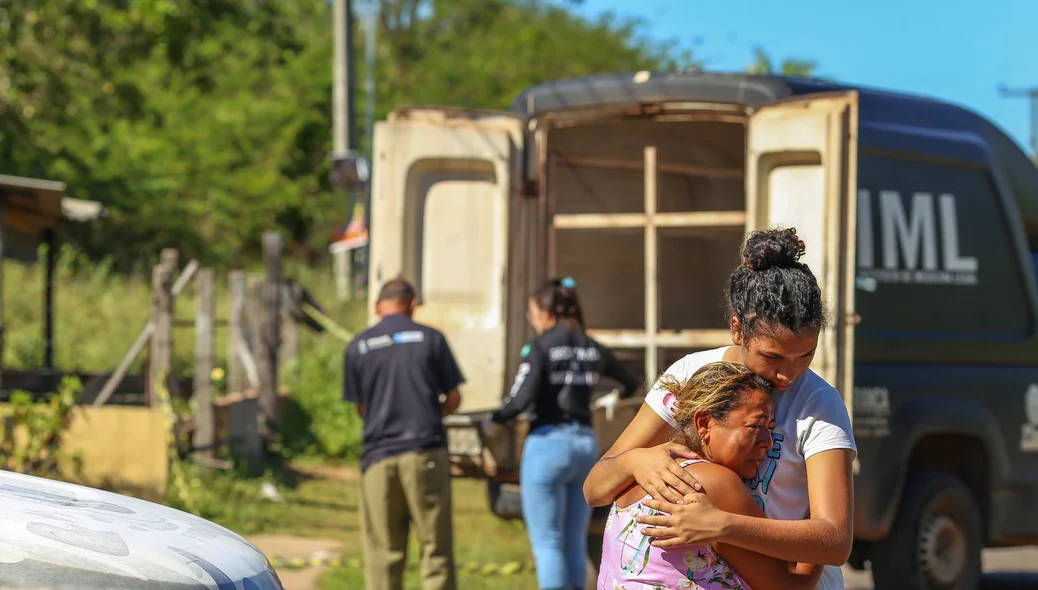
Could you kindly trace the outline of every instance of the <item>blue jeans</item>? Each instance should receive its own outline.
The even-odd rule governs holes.
[[[571,424],[541,426],[530,432],[526,438],[521,461],[520,480],[523,515],[534,555],[539,586],[543,590],[563,590],[584,587],[586,573],[587,531],[592,513],[583,496],[582,486],[588,474],[599,458],[598,439],[591,427]]]

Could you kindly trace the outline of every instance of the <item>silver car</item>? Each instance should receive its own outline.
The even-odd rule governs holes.
[[[0,588],[97,589],[131,588],[153,590],[285,590],[265,555],[240,535],[204,519],[155,503],[77,485],[14,473],[0,471]]]

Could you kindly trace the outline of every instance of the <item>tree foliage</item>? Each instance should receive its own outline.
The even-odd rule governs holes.
[[[109,257],[120,269],[152,261],[162,247],[172,246],[212,264],[241,264],[255,257],[263,229],[282,229],[303,252],[322,252],[340,213],[328,185],[326,156],[331,148],[331,9],[325,0],[133,0],[0,0],[0,165],[0,173],[65,180],[72,196],[100,200],[111,211],[102,228],[72,228],[70,240],[93,258]],[[604,17],[594,22],[577,17],[564,6],[531,0],[366,0],[380,4],[376,73],[377,119],[401,102],[504,109],[523,88],[548,80],[611,71],[672,68],[691,64],[691,55],[676,55],[672,47],[642,41],[637,22]],[[363,55],[363,34],[354,35],[358,55]],[[358,82],[364,80],[364,60],[358,59]],[[357,91],[358,113],[363,112],[364,92]]]
[[[786,76],[807,78],[816,77],[817,62],[810,60],[787,58],[780,63],[778,69],[775,68],[773,61],[767,52],[757,46],[754,50],[754,60],[746,69],[746,73],[758,75],[776,74]]]

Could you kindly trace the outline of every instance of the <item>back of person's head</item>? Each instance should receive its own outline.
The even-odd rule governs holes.
[[[667,373],[659,379],[659,386],[675,399],[674,419],[677,425],[678,441],[701,454],[703,442],[697,430],[695,422],[697,414],[704,413],[720,422],[725,422],[731,412],[740,408],[746,401],[750,392],[759,391],[771,394],[773,385],[767,380],[757,375],[744,365],[725,361],[707,363],[683,383]]]
[[[417,304],[416,289],[406,280],[399,277],[385,282],[380,290],[376,304],[376,313],[381,316],[396,314],[412,315]]]
[[[804,243],[797,235],[796,228],[756,231],[751,233],[745,243],[742,254],[743,263],[731,274],[727,290],[727,307],[729,319],[736,318],[740,324],[743,338],[748,341],[759,333],[774,335],[782,333],[796,335],[819,332],[826,322],[826,312],[818,282],[807,265],[799,261],[806,248]]]
[[[560,279],[550,279],[537,288],[531,297],[533,306],[550,316],[553,320],[575,329],[584,330],[582,311],[576,291],[576,284],[574,279],[570,277]]]

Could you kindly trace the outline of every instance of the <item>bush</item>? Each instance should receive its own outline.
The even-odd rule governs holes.
[[[327,333],[304,333],[306,338],[301,338],[301,348],[298,360],[285,367],[284,378],[291,395],[288,407],[282,410],[280,421],[280,451],[287,457],[307,456],[341,460],[355,460],[359,458],[362,441],[362,422],[354,406],[342,400],[342,363],[346,343]],[[351,302],[338,311],[334,319],[351,332],[356,333],[364,327],[365,301]]]
[[[63,450],[61,446],[62,434],[69,426],[76,399],[81,387],[78,379],[67,377],[62,380],[57,392],[37,401],[27,392],[15,391],[6,405],[0,407],[0,469],[46,477],[60,477],[66,474],[64,470],[70,466],[75,473],[80,469],[79,457]]]
[[[336,459],[351,459],[359,457],[362,440],[362,424],[354,406],[342,401],[341,383],[342,377],[342,351],[325,346],[308,353],[300,359],[289,383],[292,397],[280,420],[281,439],[280,444],[282,452],[290,456],[320,456]]]

